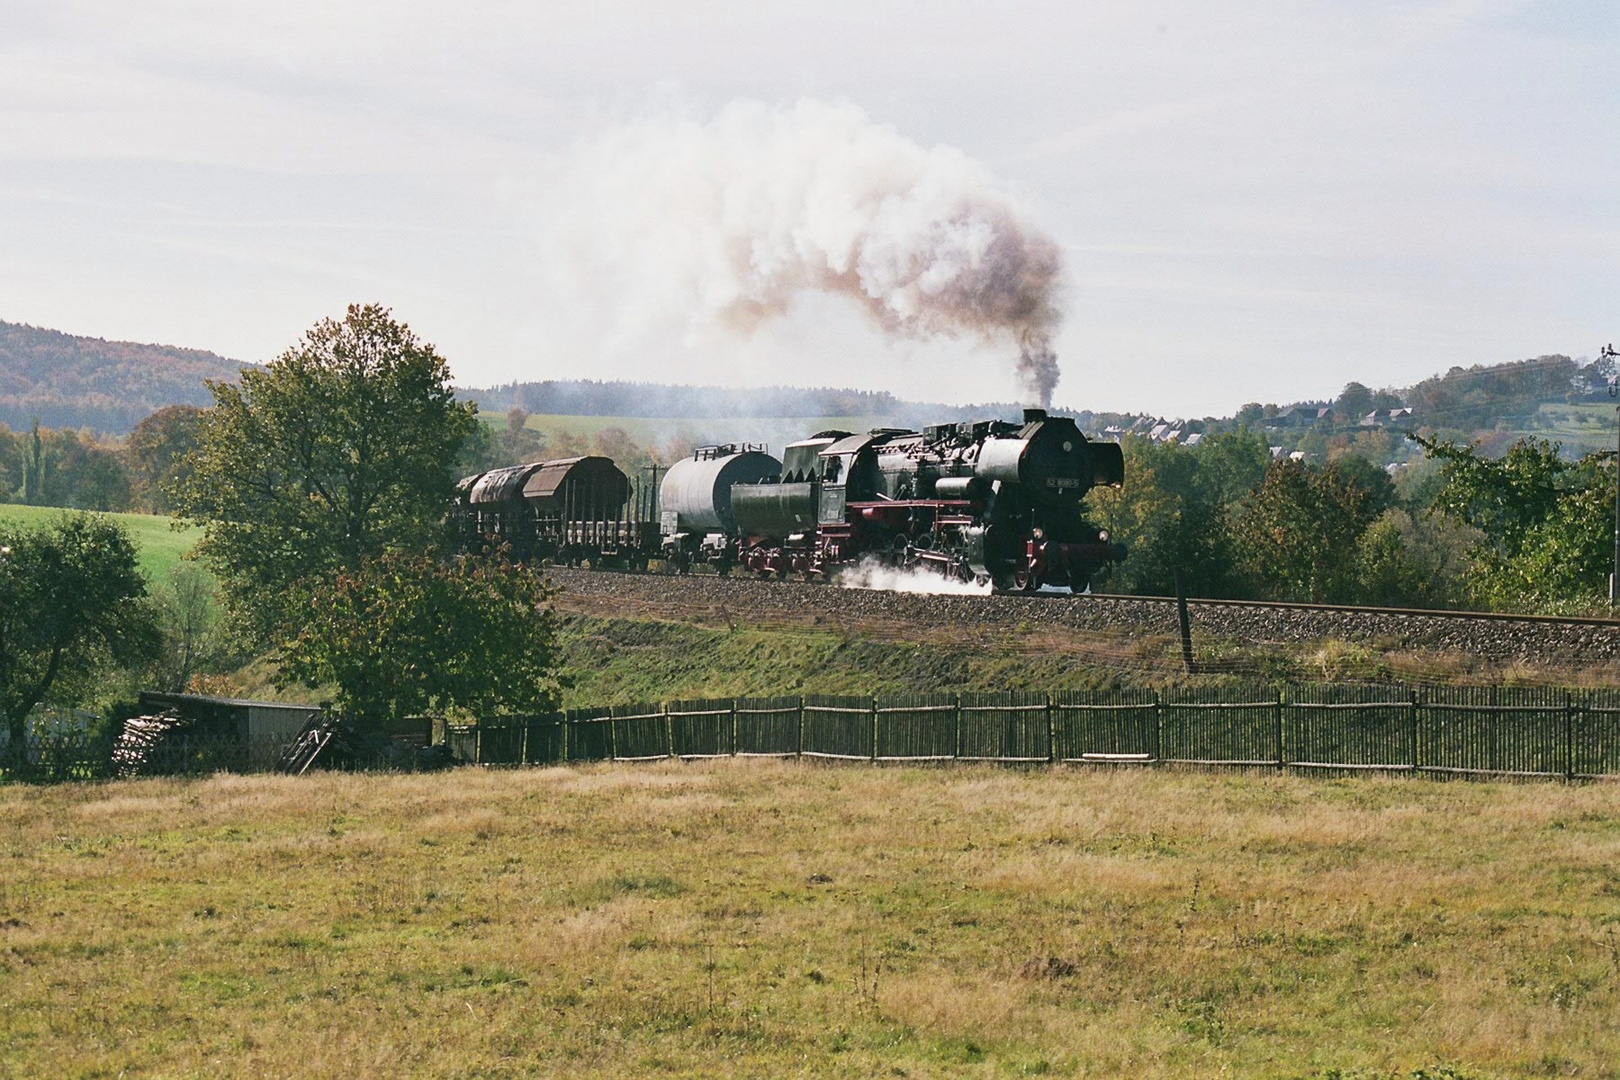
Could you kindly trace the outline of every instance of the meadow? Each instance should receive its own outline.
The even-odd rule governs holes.
[[[1620,1043],[1620,788],[1052,769],[824,767],[759,759],[411,775],[240,776],[0,789],[0,1074],[22,1076],[820,1076],[1445,1077],[1616,1076]]]
[[[1532,428],[1522,434],[1561,443],[1569,457],[1578,457],[1588,453],[1614,449],[1616,442],[1616,410],[1614,404],[1582,403],[1543,403],[1538,407]]]
[[[175,567],[202,536],[202,529],[192,526],[175,530],[172,519],[166,516],[130,513],[112,513],[104,515],[120,523],[128,530],[137,549],[140,566],[154,583],[166,581]],[[49,524],[70,511],[57,508],[0,503],[0,527],[41,527]]]

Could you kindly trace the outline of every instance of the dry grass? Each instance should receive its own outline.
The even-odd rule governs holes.
[[[1052,1075],[1174,1077],[1615,1076],[1620,1040],[1620,788],[1364,779],[1340,781],[1173,773],[818,767],[756,760],[409,776],[233,777],[0,791],[0,1076],[925,1076]]]

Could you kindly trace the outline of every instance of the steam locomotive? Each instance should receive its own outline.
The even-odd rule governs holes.
[[[461,480],[459,507],[470,540],[505,542],[522,558],[643,568],[656,557],[682,572],[705,563],[724,573],[737,568],[765,576],[823,579],[864,560],[932,570],[953,579],[990,581],[999,591],[1032,591],[1046,585],[1085,589],[1099,569],[1125,552],[1082,515],[1083,497],[1096,486],[1121,486],[1124,466],[1119,445],[1088,441],[1072,420],[1029,408],[1020,424],[991,420],[929,426],[920,431],[884,428],[861,434],[829,429],[786,447],[781,461],[752,445],[705,446],[668,469],[661,482],[633,494],[629,478],[605,457],[583,457],[497,469]]]

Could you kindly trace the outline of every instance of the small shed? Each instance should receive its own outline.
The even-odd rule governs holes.
[[[274,765],[284,747],[291,742],[311,719],[322,711],[320,706],[216,697],[203,695],[143,691],[138,702],[143,713],[173,712],[196,723],[202,734],[212,738],[241,740],[246,750],[245,763],[248,768],[268,768]]]

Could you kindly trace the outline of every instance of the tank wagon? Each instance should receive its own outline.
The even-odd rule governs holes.
[[[671,465],[659,489],[661,549],[679,571],[689,569],[694,562],[706,562],[726,573],[737,561],[739,529],[734,512],[732,490],[781,474],[782,463],[759,446],[730,444],[697,448],[691,456]]]
[[[988,580],[1000,591],[1032,591],[1046,585],[1086,589],[1097,570],[1125,553],[1083,515],[1083,499],[1093,488],[1123,484],[1123,458],[1118,444],[1088,441],[1072,419],[1029,408],[1020,423],[991,420],[869,432],[823,431],[786,447],[780,461],[752,444],[705,446],[669,468],[653,498],[632,498],[630,481],[610,460],[599,456],[533,463],[467,477],[460,484],[461,511],[469,531],[484,542],[503,540],[521,558],[641,567],[657,556],[681,573],[702,562],[725,574],[736,567],[764,576],[826,579],[843,568],[872,558],[896,567],[924,568],[959,580]]]

